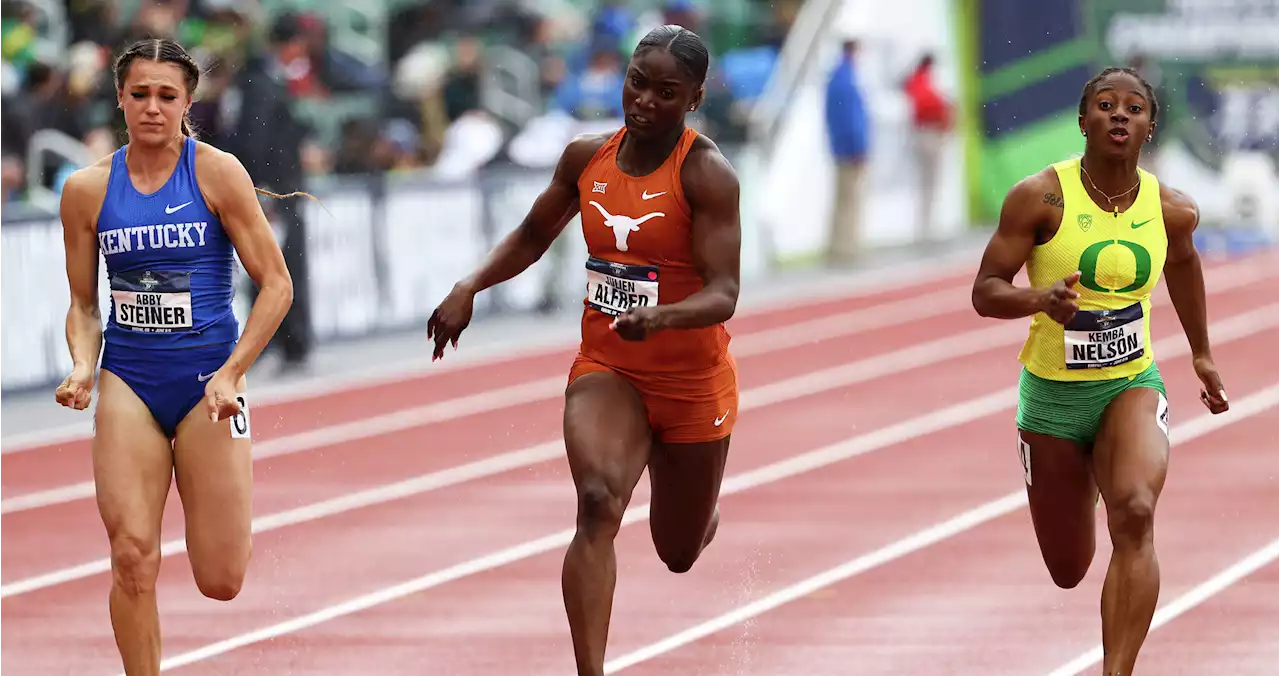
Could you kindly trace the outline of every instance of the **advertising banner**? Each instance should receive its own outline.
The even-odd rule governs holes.
[[[1160,104],[1155,138],[1142,162],[1163,181],[1189,193],[1201,207],[1202,222],[1208,226],[1274,233],[1276,225],[1278,94],[1278,0],[1065,0],[1060,3],[1027,3],[1016,0],[983,0],[962,16],[957,30],[975,34],[966,54],[972,65],[967,109],[983,122],[969,126],[969,191],[974,219],[993,224],[1006,191],[1017,181],[1052,162],[1082,152],[1083,142],[1078,127],[1078,106],[1084,84],[1104,66],[1132,66],[1153,86]]]

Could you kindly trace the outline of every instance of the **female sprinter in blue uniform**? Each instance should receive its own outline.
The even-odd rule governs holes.
[[[81,411],[89,405],[100,348],[105,336],[92,455],[98,506],[110,543],[112,570],[109,611],[117,645],[128,676],[159,674],[160,634],[155,589],[160,562],[161,521],[171,479],[175,475],[184,511],[188,554],[198,589],[211,599],[230,600],[239,592],[251,552],[251,446],[245,374],[270,339],[292,302],[292,281],[248,174],[236,157],[194,140],[186,118],[199,77],[199,67],[180,45],[168,40],[151,39],[134,43],[115,61],[114,76],[130,142],[109,157],[76,172],[66,182],[60,206],[71,300],[66,331],[74,369],[55,392],[58,403]],[[234,254],[260,289],[242,336],[232,309]],[[99,312],[98,255],[104,256],[111,296],[111,312],[104,333]]]

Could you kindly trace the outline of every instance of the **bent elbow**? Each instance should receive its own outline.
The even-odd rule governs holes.
[[[263,292],[267,292],[277,296],[282,307],[287,311],[292,305],[294,298],[294,284],[291,276],[287,270],[278,274],[274,274],[263,283],[259,296]]]
[[[992,316],[989,308],[989,304],[980,284],[975,284],[971,293],[971,305],[978,316],[988,318]]]
[[[280,286],[283,304],[286,309],[291,308],[294,298],[294,285],[290,275],[284,275]]]
[[[91,320],[101,320],[101,309],[96,299],[74,295],[71,297],[70,309],[73,313]]]
[[[739,290],[736,284],[731,287],[726,289],[724,296],[721,323],[726,322],[730,320],[736,312],[739,296]]]

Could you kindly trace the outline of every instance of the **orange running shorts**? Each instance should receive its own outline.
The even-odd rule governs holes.
[[[632,384],[640,394],[647,408],[648,420],[656,441],[664,443],[698,443],[718,440],[728,436],[736,423],[739,399],[737,366],[731,354],[726,353],[717,365],[708,371],[688,374],[646,374],[614,368],[579,354],[571,366],[568,381],[570,385],[577,377],[591,372],[604,371],[616,373]]]

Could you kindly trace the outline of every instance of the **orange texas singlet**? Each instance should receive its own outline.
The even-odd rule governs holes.
[[[698,135],[696,131],[686,128],[672,153],[658,169],[640,178],[623,173],[616,163],[617,150],[627,130],[620,128],[595,154],[579,177],[581,223],[588,251],[586,295],[584,301],[581,354],[604,365],[639,374],[652,373],[693,375],[719,367],[728,353],[729,334],[722,324],[696,329],[671,329],[655,332],[642,341],[626,341],[609,327],[617,315],[633,307],[674,304],[704,287],[694,262],[691,234],[692,211],[685,198],[680,177],[682,164]]]

